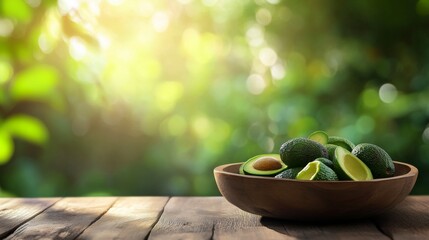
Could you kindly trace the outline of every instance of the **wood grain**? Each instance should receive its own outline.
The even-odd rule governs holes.
[[[263,227],[259,222],[259,216],[253,215],[240,210],[226,201],[221,197],[173,197],[167,204],[161,217],[149,236],[149,239],[244,239],[269,239],[273,236],[282,237],[283,235],[271,229]]]
[[[204,198],[172,198],[166,206],[164,212],[159,221],[152,231],[148,239],[256,239],[366,239],[390,239],[377,229],[376,225],[369,221],[322,223],[299,223],[265,218],[242,211],[226,201],[225,199],[220,197]]]
[[[261,221],[262,217],[245,212],[232,205],[223,198],[219,198],[217,204],[220,208],[221,213],[215,223],[214,230],[213,239],[229,239],[233,240],[238,239],[265,239],[269,240],[273,239],[294,239],[284,234],[284,229],[282,223],[279,221],[273,221],[269,220],[264,223],[269,225],[268,226],[264,226]]]
[[[158,219],[163,209],[169,198],[167,197],[124,197],[117,200],[113,206],[96,222],[89,227],[80,235],[78,239],[125,239],[129,240],[136,239],[144,239],[148,234]]]
[[[106,197],[104,198],[66,198],[59,201],[45,211],[21,226],[6,239],[75,239],[80,233],[109,209],[116,199],[112,197]]]
[[[219,199],[224,201],[219,203],[228,213],[223,215],[216,224],[214,234],[214,239],[303,239],[324,239],[328,240],[335,239],[384,239],[390,239],[377,229],[376,225],[369,221],[320,223],[299,223],[262,217],[244,212],[223,200],[225,199]]]
[[[425,196],[409,196],[393,210],[375,219],[375,221],[381,230],[393,239],[414,239],[418,240],[423,239],[428,239],[429,235],[429,197]]]
[[[160,219],[151,232],[148,239],[210,239],[212,235],[214,218],[218,215],[219,207],[218,198],[208,197],[195,197],[191,198],[183,197],[172,197],[166,205]]]
[[[322,240],[342,239],[347,240],[352,239],[361,240],[359,239],[372,240],[370,239],[378,240],[391,239],[378,230],[375,224],[368,220],[359,220],[361,221],[342,222],[320,223],[303,223],[285,222],[283,225],[285,234],[293,239],[315,239]]]
[[[234,206],[221,197],[174,197],[170,199],[166,197],[72,198],[22,199],[24,198],[0,199],[0,237],[8,239],[161,239],[348,239],[426,239],[429,234],[429,196],[411,196],[391,211],[373,219],[343,222],[301,222],[272,219],[251,214],[243,211]]]
[[[182,197],[173,197],[166,206],[164,212],[159,221],[152,231],[148,239],[244,239],[282,239],[284,235],[272,229],[267,228],[261,225],[259,216],[248,213],[241,210],[229,203],[223,197],[194,197],[190,198]]]
[[[41,199],[11,199],[1,199],[0,206],[0,237],[4,237],[8,235],[21,225],[53,204],[60,199],[59,198]]]

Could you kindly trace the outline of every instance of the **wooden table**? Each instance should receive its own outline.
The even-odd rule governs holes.
[[[321,223],[302,223],[290,221],[273,220],[244,212],[229,203],[222,197],[115,197],[75,198],[6,198],[0,199],[0,239],[7,239],[330,239],[429,239],[429,196],[409,196],[401,204],[391,211],[375,218],[349,222]]]

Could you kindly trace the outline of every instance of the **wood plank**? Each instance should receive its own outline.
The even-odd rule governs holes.
[[[228,240],[241,239],[265,239],[269,240],[282,239],[293,239],[283,233],[284,228],[280,221],[267,219],[264,223],[267,225],[263,225],[261,220],[264,219],[257,215],[251,214],[243,211],[229,203],[223,198],[220,199],[220,204],[222,211],[220,217],[215,223],[213,239],[224,239]]]
[[[211,214],[215,214],[217,202],[215,198],[203,198],[195,197],[191,198],[187,197],[172,197],[165,206],[164,211],[159,220],[152,230],[148,239],[210,239],[212,235],[213,218]]]
[[[86,228],[108,210],[117,198],[109,197],[80,198],[76,197],[74,198],[65,198],[57,202],[45,211],[21,226],[11,235],[6,239],[74,239]]]
[[[269,239],[273,237],[280,239],[283,235],[271,229],[262,226],[259,221],[260,217],[242,211],[229,203],[221,197],[173,197],[167,204],[161,217],[149,236],[149,239],[213,239],[223,238],[240,239]]]
[[[375,221],[381,230],[389,236],[395,239],[427,239],[429,235],[429,196],[409,196],[393,210],[375,219]]]
[[[257,239],[333,239],[390,239],[378,230],[375,224],[368,220],[364,221],[320,223],[303,223],[266,218],[244,212],[225,201],[221,204],[223,209],[228,209],[228,216],[216,223],[214,235],[214,239],[241,239],[239,238]]]
[[[3,199],[0,203],[0,236],[1,238],[5,237],[11,233],[17,228],[33,217],[46,209],[59,200],[59,198],[45,198],[23,199],[18,198],[14,199],[10,198],[11,199]]]
[[[321,223],[309,223],[283,222],[283,230],[279,230],[292,239],[317,239],[322,240],[343,239],[345,240],[354,239],[358,240],[363,239],[386,240],[391,239],[378,230],[377,226],[369,220],[356,220],[354,221],[333,222]],[[270,228],[269,224],[262,223]]]
[[[300,239],[304,238],[313,239],[389,239],[369,220],[365,221],[324,223],[299,223],[265,218],[242,211],[226,201],[223,197],[213,197],[209,198],[205,197],[181,198],[173,197],[167,204],[163,214],[149,236],[149,239]]]
[[[162,213],[163,209],[169,198],[167,197],[123,197],[118,200],[100,219],[89,227],[80,235],[78,239],[126,239],[130,240],[135,239],[144,239],[148,234]]]

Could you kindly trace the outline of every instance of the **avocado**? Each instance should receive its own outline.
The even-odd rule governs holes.
[[[355,146],[355,144],[349,140],[345,138],[337,136],[329,136],[328,139],[328,144],[332,144],[343,147],[344,148],[349,151],[353,151],[352,150]]]
[[[374,178],[384,178],[393,176],[395,172],[395,167],[393,162],[390,156],[385,150],[378,146],[373,144],[367,143],[360,143],[352,150],[352,154],[359,158],[366,164],[373,174]]]
[[[244,167],[245,163],[242,163],[240,166],[239,170],[239,174],[245,175],[243,174],[245,174],[244,171]]]
[[[328,151],[328,155],[329,155],[328,159],[332,161],[334,160],[335,154],[335,149],[339,146],[332,144],[328,144],[324,145]]]
[[[275,178],[294,179],[295,179],[297,174],[302,170],[302,167],[298,167],[296,168],[289,168],[276,175]]]
[[[292,168],[297,167],[304,167],[310,162],[320,157],[328,158],[328,151],[323,145],[318,142],[305,138],[293,138],[286,142],[281,145],[280,150],[280,155],[281,159],[287,166]]]
[[[243,165],[243,170],[244,174],[262,176],[273,176],[286,169],[287,167],[280,158],[280,154],[261,154],[263,155],[258,155],[251,158],[246,161]]]
[[[334,181],[338,180],[338,177],[336,173],[329,167],[320,161],[316,160],[309,163],[297,174],[296,179],[301,180],[311,180],[330,181]]]
[[[346,149],[342,147],[337,147],[335,151],[335,157],[333,162],[334,164],[334,170],[337,174],[340,180],[350,180],[357,181],[368,180],[372,180],[373,176],[368,166],[361,160]]]
[[[316,158],[315,161],[319,161],[321,162],[330,168],[333,169],[334,165],[332,161],[330,159],[321,157],[320,158]]]
[[[329,138],[327,133],[323,131],[316,131],[312,133],[308,136],[308,139],[310,139],[320,143],[324,145],[328,143],[328,138]]]

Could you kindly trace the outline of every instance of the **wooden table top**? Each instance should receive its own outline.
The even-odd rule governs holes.
[[[303,223],[270,219],[265,218],[242,211],[229,203],[223,197],[78,197],[56,198],[0,198],[0,239],[7,239],[185,239],[340,239],[429,239],[429,196],[409,196],[397,207],[386,214],[370,219],[349,222],[319,223]]]

